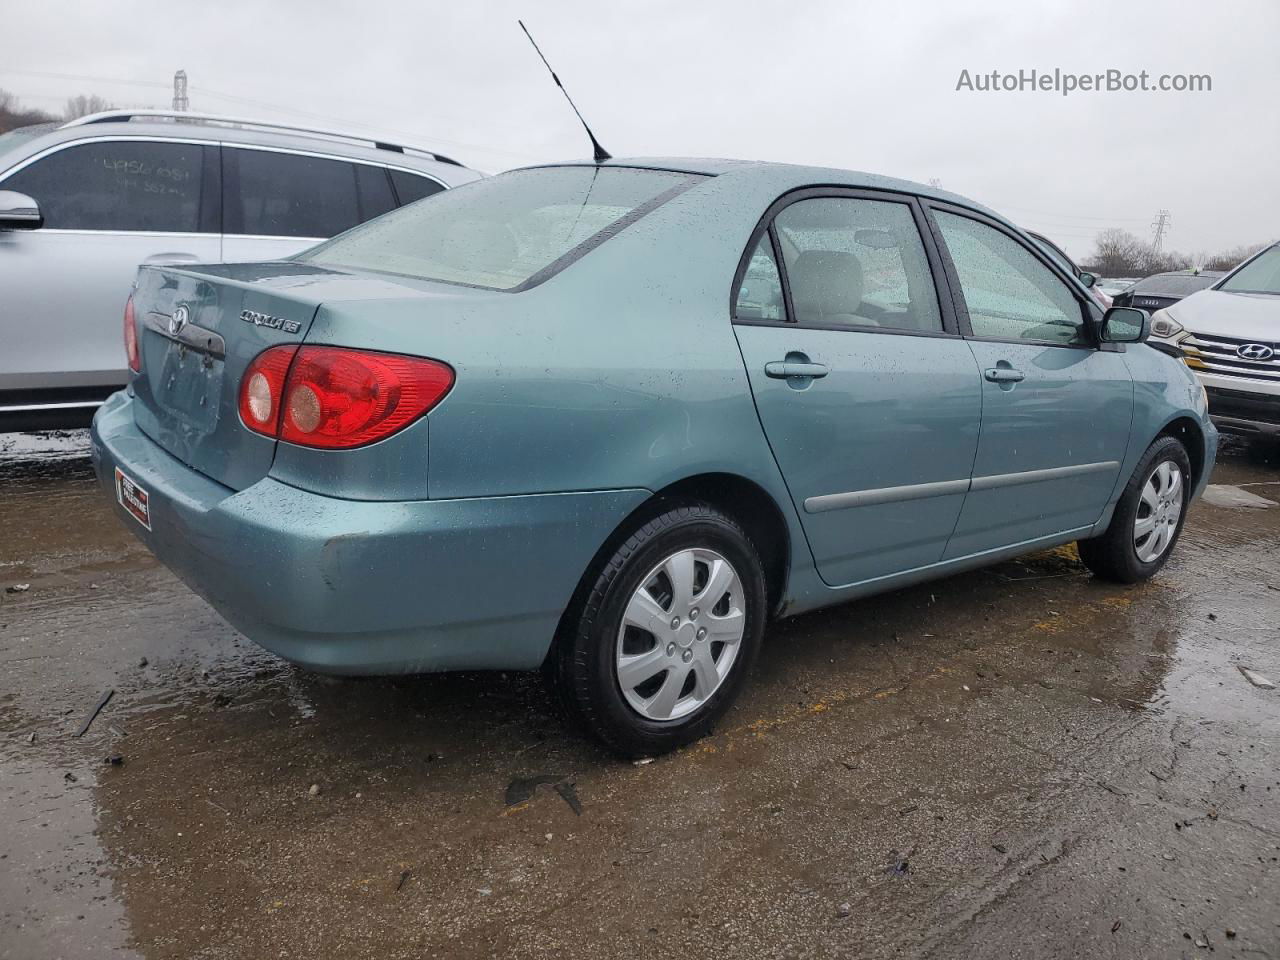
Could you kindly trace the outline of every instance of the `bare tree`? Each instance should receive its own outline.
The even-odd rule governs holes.
[[[37,110],[24,109],[16,96],[6,90],[0,90],[0,134],[21,127],[39,123],[51,122],[57,118]]]
[[[1260,243],[1249,245],[1241,245],[1206,258],[1203,269],[1216,270],[1230,270],[1249,257],[1263,248],[1267,244]]]
[[[97,95],[78,95],[67,100],[64,111],[64,117],[68,120],[73,120],[90,114],[112,109],[114,105]]]

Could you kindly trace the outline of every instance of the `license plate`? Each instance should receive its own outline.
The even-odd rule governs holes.
[[[118,503],[150,532],[151,528],[149,516],[149,495],[147,491],[124,473],[117,467],[114,473]]]

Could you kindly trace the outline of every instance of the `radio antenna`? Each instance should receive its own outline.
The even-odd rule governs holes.
[[[522,20],[518,19],[518,23],[551,75],[554,81],[566,98],[590,139],[593,149],[595,163],[599,164],[612,158],[610,153],[605,150],[594,135],[557,75],[543,54]]]

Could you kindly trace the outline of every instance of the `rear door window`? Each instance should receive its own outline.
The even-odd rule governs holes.
[[[397,170],[391,170],[390,175],[396,191],[400,205],[405,205],[434,194],[444,189],[443,185],[432,179]]]
[[[223,152],[225,170],[224,209],[227,233],[240,235],[321,238],[327,238],[351,228],[361,221],[355,164],[345,161],[275,151],[226,147]]]
[[[926,253],[910,207],[905,203],[846,197],[818,197],[796,201],[778,214],[774,221],[781,248],[797,322],[827,326],[875,327],[926,332],[942,332],[943,325]]]
[[[0,182],[0,189],[16,191],[32,196],[40,206],[46,228],[138,232],[217,232],[216,149],[197,144],[147,141],[99,141],[68,147],[43,157]]]

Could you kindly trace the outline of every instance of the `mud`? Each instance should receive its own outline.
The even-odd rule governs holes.
[[[1227,442],[1208,498],[1195,506],[1173,561],[1154,583],[1128,589],[1094,582],[1067,548],[774,625],[747,694],[710,739],[645,765],[620,764],[559,722],[536,677],[505,673],[336,682],[299,672],[246,642],[151,559],[106,507],[94,487],[82,435],[0,439],[0,588],[29,583],[26,592],[0,594],[0,957],[769,957],[1280,957],[1280,692],[1252,686],[1238,666],[1280,681],[1280,469]],[[82,738],[72,736],[108,688],[117,691]]]

